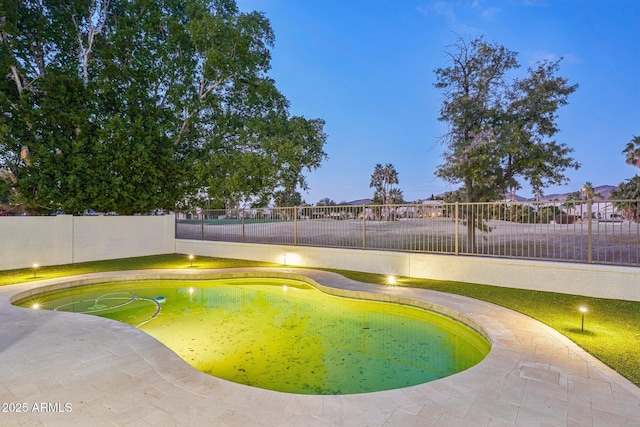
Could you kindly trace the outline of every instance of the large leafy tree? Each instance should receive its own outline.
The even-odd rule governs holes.
[[[325,157],[323,121],[290,116],[287,101],[268,74],[274,35],[267,19],[260,12],[240,13],[234,0],[46,0],[34,1],[1,2],[0,25],[0,67],[4,72],[0,84],[0,165],[16,176],[18,192],[31,208],[43,211],[61,209],[72,213],[88,209],[132,213],[161,208],[173,209],[199,196],[213,201],[270,198],[275,191],[306,188],[304,172],[318,167]]]
[[[436,176],[454,184],[461,184],[465,202],[491,201],[503,198],[507,193],[521,187],[523,181],[528,183],[537,194],[546,186],[567,182],[565,171],[569,168],[578,168],[579,164],[569,155],[573,150],[566,145],[552,140],[558,131],[556,112],[560,106],[567,104],[569,95],[576,91],[577,85],[570,85],[565,77],[556,76],[560,61],[544,61],[529,69],[525,77],[511,78],[519,67],[516,53],[498,44],[487,43],[481,36],[468,42],[461,38],[446,54],[450,63],[448,67],[435,69],[436,79],[435,87],[443,93],[443,99],[439,120],[448,123],[448,132],[441,137],[445,145],[444,162],[436,170]],[[472,251],[475,246],[474,229],[480,225],[468,208],[468,240]]]
[[[274,193],[273,200],[276,207],[286,207],[305,206],[306,202],[302,198],[302,196],[298,191],[288,192],[284,190],[279,190]]]
[[[508,189],[521,187],[520,180],[528,182],[536,193],[549,185],[566,182],[565,169],[580,167],[570,155],[572,149],[551,139],[559,130],[556,123],[556,113],[559,107],[567,104],[569,95],[577,89],[577,85],[569,85],[567,79],[556,75],[560,63],[544,61],[529,69],[525,78],[508,78],[519,66],[516,53],[500,45],[487,43],[480,37],[468,43],[461,38],[447,54],[451,63],[448,67],[437,69],[435,87],[441,90],[444,96],[439,119],[449,125],[448,132],[441,138],[448,148],[444,154],[445,162],[437,168],[436,174],[447,181],[463,184],[467,202],[486,201],[502,197]]]
[[[325,197],[317,202],[316,206],[335,206],[337,205],[335,201],[327,197]]]
[[[10,182],[7,178],[6,180],[0,173],[0,203],[7,202],[9,201],[10,193],[11,191]]]

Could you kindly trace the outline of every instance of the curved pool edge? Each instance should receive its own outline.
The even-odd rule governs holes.
[[[113,282],[121,282],[145,280],[200,280],[246,278],[277,278],[297,280],[308,284],[327,294],[340,297],[393,303],[411,306],[438,313],[465,324],[480,334],[491,344],[491,336],[479,323],[461,313],[435,303],[384,293],[378,293],[376,288],[394,287],[396,286],[380,285],[354,281],[336,273],[302,269],[271,269],[232,271],[236,269],[212,270],[200,270],[196,273],[185,273],[181,270],[153,270],[139,272],[129,271],[122,275],[103,277],[99,272],[97,277],[76,278],[69,276],[65,280],[33,287],[27,290],[15,294],[10,297],[9,301],[13,306],[21,301],[38,295],[54,291]],[[339,278],[348,280],[354,284],[364,284],[367,288],[356,290],[337,288],[324,284],[313,278],[318,273],[337,276],[330,280],[334,281]]]
[[[304,269],[245,268],[239,269],[184,271],[166,270],[102,273],[45,280],[0,287],[0,315],[4,327],[0,332],[0,385],[14,401],[69,400],[74,404],[73,412],[56,414],[27,413],[17,418],[21,423],[96,419],[100,417],[116,424],[162,419],[175,425],[194,421],[234,425],[297,425],[309,422],[319,422],[326,425],[347,424],[351,425],[416,424],[487,422],[494,419],[506,424],[524,424],[550,417],[566,422],[605,420],[624,420],[618,424],[640,424],[640,389],[552,329],[528,317],[500,307],[465,297],[420,289],[374,285],[352,281],[334,273]],[[354,395],[332,396],[294,395],[230,383],[197,371],[160,343],[139,330],[105,319],[89,316],[66,316],[62,313],[37,313],[10,305],[17,295],[43,287],[58,286],[72,278],[75,283],[144,277],[151,278],[156,274],[180,273],[190,280],[203,273],[224,274],[262,274],[266,272],[303,275],[330,289],[375,294],[382,298],[405,298],[436,305],[461,314],[481,326],[490,338],[492,349],[485,359],[471,368],[446,378],[402,389]],[[604,383],[611,392],[603,393]],[[560,410],[549,412],[549,406]]]
[[[453,372],[441,373],[441,378],[453,375],[471,368],[481,362],[492,349],[488,332],[471,319],[459,313],[433,303],[395,296],[354,290],[346,290],[323,285],[307,275],[295,272],[267,270],[263,271],[224,272],[217,271],[203,272],[197,275],[162,271],[155,273],[128,274],[115,277],[101,277],[74,279],[70,277],[66,281],[32,288],[15,294],[10,299],[11,303],[26,309],[32,309],[25,301],[38,302],[38,296],[71,289],[85,289],[95,286],[117,286],[120,282],[136,287],[135,283],[152,282],[156,284],[163,280],[178,281],[188,281],[192,287],[195,281],[223,280],[227,279],[288,280],[307,285],[328,296],[357,301],[367,301],[415,308],[438,315],[453,323],[446,328],[467,327],[453,333],[457,336],[474,343],[472,347],[482,354],[478,360],[464,366],[456,364]],[[409,387],[421,384],[413,378],[403,385],[380,387],[374,390],[354,390],[353,386],[343,385],[352,391],[335,393],[341,395],[367,393]],[[122,322],[139,329],[153,337],[157,335],[139,327],[150,320],[160,311],[160,305],[154,315],[140,324]],[[279,389],[263,385],[259,387],[274,391]],[[329,394],[300,391],[300,394]],[[171,349],[171,344],[163,340],[158,340]],[[382,285],[368,284],[366,286],[379,287]],[[437,379],[426,379],[422,382],[429,382]],[[289,393],[297,394],[297,391],[289,390]],[[84,312],[75,314],[97,314]],[[185,359],[191,366],[197,367]],[[55,309],[51,311],[68,311]],[[186,356],[177,352],[182,358]],[[207,370],[198,369],[206,373]]]

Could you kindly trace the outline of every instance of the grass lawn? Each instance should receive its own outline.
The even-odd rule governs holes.
[[[401,277],[397,279],[398,285],[442,291],[466,296],[500,305],[525,314],[546,324],[563,334],[640,387],[640,302],[635,302],[586,297],[547,292],[523,290],[459,282]],[[191,262],[185,255],[165,255],[93,262],[39,268],[35,273],[38,279],[50,278],[105,271],[180,268],[190,267]],[[281,266],[277,264],[229,259],[197,257],[193,261],[193,268],[218,268],[272,266]],[[0,271],[0,285],[24,282],[34,280],[34,269],[27,269]],[[378,274],[326,269],[341,274],[354,280],[380,285],[386,285],[386,276]],[[585,318],[584,333],[581,329],[580,305],[588,308]]]
[[[39,267],[35,273],[38,279],[47,279],[66,276],[93,273],[104,271],[119,271],[149,269],[170,269],[191,267],[191,262],[185,255],[168,255],[150,256],[91,262],[45,267]],[[193,260],[193,268],[223,268],[269,266],[281,266],[278,264],[230,259],[198,257]],[[34,268],[21,269],[0,271],[0,286],[13,283],[19,283],[33,280],[34,274]]]

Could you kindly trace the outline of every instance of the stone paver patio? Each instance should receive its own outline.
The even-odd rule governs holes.
[[[0,287],[0,425],[51,426],[89,425],[94,426],[404,426],[640,426],[640,389],[552,329],[524,315],[487,303],[459,296],[418,289],[379,286],[355,282],[332,273],[311,270],[279,269],[178,270],[103,273]],[[397,390],[354,395],[328,396],[297,395],[264,390],[224,381],[195,370],[162,344],[139,330],[111,320],[86,315],[25,309],[10,305],[10,297],[37,287],[75,281],[90,282],[112,277],[118,280],[142,275],[155,277],[173,275],[192,277],[199,274],[254,274],[254,272],[302,274],[331,289],[332,293],[350,292],[375,294],[386,300],[410,298],[430,305],[480,326],[490,338],[493,349],[480,364],[463,372],[437,381]]]

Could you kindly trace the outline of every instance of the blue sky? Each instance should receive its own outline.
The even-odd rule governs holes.
[[[469,39],[481,35],[518,53],[521,76],[539,60],[564,58],[558,73],[580,86],[558,113],[560,132],[554,139],[574,148],[573,157],[583,165],[578,171],[568,170],[569,185],[545,189],[545,194],[578,190],[587,180],[596,185],[617,185],[636,174],[636,168],[626,165],[621,152],[634,135],[640,135],[640,0],[463,0],[443,1],[421,0],[237,0],[241,11],[259,10],[270,20],[276,35],[270,75],[290,102],[292,114],[325,119],[328,138],[325,150],[329,157],[319,169],[307,174],[309,189],[302,198],[313,204],[326,196],[337,202],[372,197],[373,191],[369,186],[370,176],[376,163],[392,163],[399,174],[399,186],[408,202],[458,188],[435,177],[434,172],[442,160],[443,147],[437,141],[447,128],[438,119],[442,96],[434,87],[436,68],[449,66],[444,51],[455,42],[458,35]],[[527,186],[518,192],[523,197],[532,197]]]

